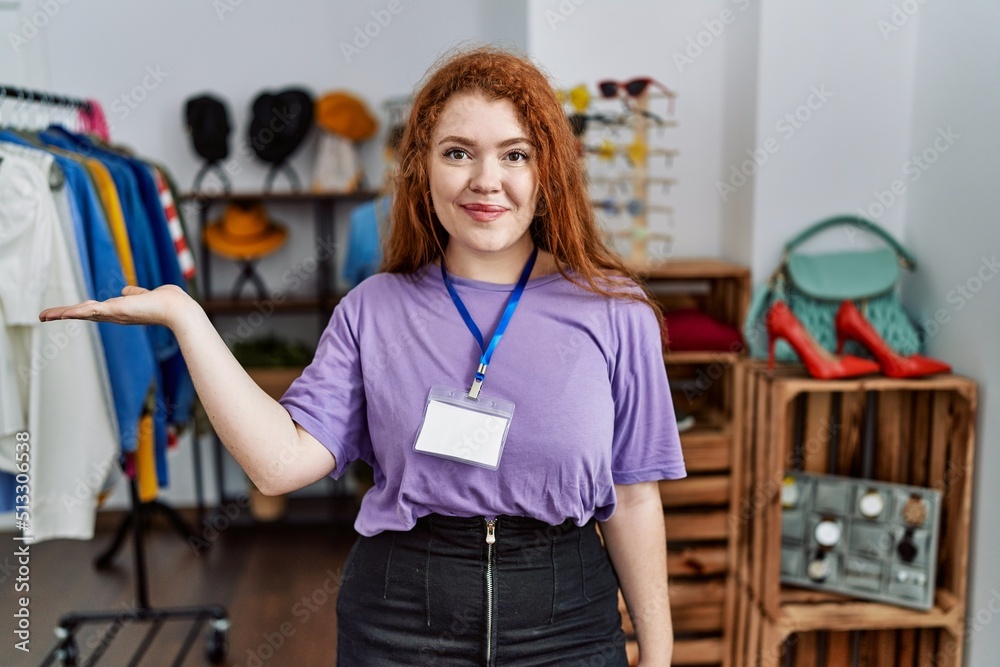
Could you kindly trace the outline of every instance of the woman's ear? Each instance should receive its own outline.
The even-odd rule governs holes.
[[[545,218],[549,213],[548,202],[544,192],[540,190],[534,214],[536,218]]]

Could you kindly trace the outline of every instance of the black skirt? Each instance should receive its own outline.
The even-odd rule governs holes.
[[[499,516],[492,527],[493,544],[487,542],[489,527],[486,519],[430,516],[420,519],[413,530],[359,538],[348,556],[337,602],[339,667],[432,665],[436,667],[486,665],[527,667],[547,665],[601,667],[626,667],[625,641],[617,605],[618,580],[592,521],[581,529],[570,520],[556,527],[531,519]]]

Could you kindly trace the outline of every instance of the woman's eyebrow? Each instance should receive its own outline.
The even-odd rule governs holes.
[[[442,138],[439,142],[439,145],[447,143],[455,143],[477,147],[477,143],[471,139],[455,135],[450,135]],[[524,143],[524,144],[533,145],[531,141],[524,137],[515,137],[503,141],[498,144],[498,147],[503,148],[512,145]]]

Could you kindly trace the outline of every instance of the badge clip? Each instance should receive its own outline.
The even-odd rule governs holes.
[[[469,391],[468,396],[470,399],[477,400],[484,380],[487,367],[485,364],[480,363],[473,383]]]

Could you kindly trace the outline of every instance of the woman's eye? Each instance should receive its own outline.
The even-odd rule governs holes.
[[[445,156],[454,159],[460,160],[465,159],[468,155],[467,151],[457,148],[452,148],[445,152]]]
[[[512,162],[523,162],[528,160],[528,155],[524,152],[519,150],[515,150],[508,154],[508,160]]]

